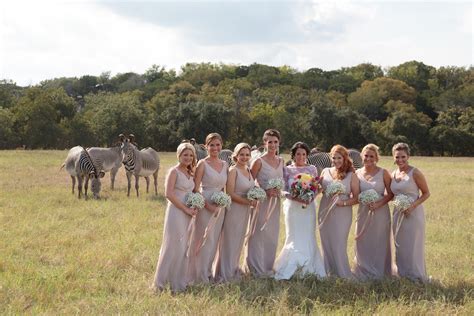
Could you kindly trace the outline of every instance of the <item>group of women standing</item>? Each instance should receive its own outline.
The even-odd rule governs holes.
[[[163,239],[153,285],[154,289],[163,289],[169,284],[172,291],[179,291],[191,284],[215,282],[227,282],[238,279],[245,272],[257,277],[274,277],[278,279],[288,279],[297,274],[313,274],[320,277],[331,276],[362,280],[382,278],[396,275],[422,281],[427,281],[424,256],[424,213],[422,204],[430,195],[423,173],[408,164],[409,154],[408,144],[400,143],[395,145],[392,151],[397,168],[391,174],[386,170],[377,166],[379,156],[378,147],[372,144],[365,146],[361,153],[365,167],[355,171],[346,149],[340,145],[334,146],[331,151],[333,167],[324,169],[319,177],[323,194],[333,181],[342,183],[345,189],[336,200],[326,194],[322,196],[317,219],[314,200],[303,200],[290,194],[290,188],[296,175],[303,173],[318,177],[316,167],[307,164],[308,146],[300,141],[294,144],[291,150],[292,163],[287,166],[278,154],[281,138],[278,130],[270,129],[263,134],[265,153],[250,164],[252,150],[248,144],[241,143],[236,146],[232,156],[235,163],[232,167],[218,157],[223,142],[220,134],[212,133],[207,136],[205,144],[209,155],[197,163],[195,148],[189,143],[180,144],[177,150],[178,164],[170,169],[166,178],[165,195],[168,201],[165,218]],[[347,242],[352,221],[352,206],[358,204],[359,192],[374,189],[380,197],[376,202],[359,205],[356,224],[355,268],[351,270],[347,254]],[[392,230],[388,203],[397,194],[409,195],[414,202],[406,209],[394,210]],[[283,203],[286,235],[284,246],[277,258],[281,196],[286,198]],[[199,191],[205,198],[205,207],[199,210],[186,206],[186,194]],[[222,208],[211,201],[212,193],[225,190],[232,200],[230,207]],[[247,192],[256,185],[266,190],[266,199],[258,202],[247,199]],[[268,188],[272,179],[283,179],[284,188]],[[396,265],[391,258],[392,236],[396,229],[395,251]],[[319,226],[322,249],[321,256],[316,241],[316,231]],[[240,268],[240,257],[244,249],[244,265]]]

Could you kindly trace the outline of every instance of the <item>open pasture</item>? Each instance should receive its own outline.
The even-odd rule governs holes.
[[[140,198],[136,197],[132,188],[130,199],[126,197],[126,179],[123,168],[118,172],[115,191],[111,191],[109,174],[102,181],[102,200],[79,200],[71,194],[71,179],[65,171],[59,169],[66,156],[67,151],[0,151],[0,314],[171,314],[281,314],[307,313],[372,314],[474,314],[474,204],[472,200],[474,189],[474,158],[411,157],[411,163],[421,169],[426,175],[432,196],[425,204],[427,228],[426,235],[426,253],[428,274],[435,280],[430,284],[422,285],[403,280],[389,280],[365,283],[357,283],[334,279],[320,280],[309,278],[280,282],[269,279],[246,279],[238,283],[192,287],[184,293],[173,295],[169,292],[156,294],[149,290],[158,257],[162,234],[165,205],[163,186],[166,170],[177,161],[174,153],[160,153],[159,196],[145,193],[145,180],[140,181]],[[391,170],[393,166],[390,157],[383,157],[380,165]],[[349,243],[349,255],[353,257],[353,234]],[[280,245],[284,238],[283,217],[281,223]]]

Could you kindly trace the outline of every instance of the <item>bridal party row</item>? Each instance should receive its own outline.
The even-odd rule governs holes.
[[[167,203],[162,244],[152,287],[159,290],[170,286],[172,291],[181,291],[191,284],[215,282],[227,282],[238,279],[244,272],[257,277],[274,277],[278,279],[288,279],[297,274],[313,274],[319,277],[332,276],[364,280],[398,276],[423,281],[427,280],[424,255],[425,221],[423,203],[430,195],[425,178],[421,171],[409,164],[410,150],[406,143],[394,144],[392,152],[397,168],[391,173],[377,165],[379,157],[378,147],[372,144],[365,146],[361,153],[364,166],[355,171],[347,150],[342,145],[335,145],[331,151],[333,167],[324,169],[320,176],[322,196],[317,218],[314,198],[305,201],[289,193],[296,174],[307,174],[317,178],[316,168],[305,163],[310,150],[306,144],[298,141],[291,149],[292,164],[286,166],[278,154],[281,138],[278,130],[270,129],[263,134],[265,153],[250,165],[251,147],[243,142],[236,146],[232,156],[235,165],[229,168],[227,162],[218,159],[223,141],[218,133],[208,134],[205,143],[209,155],[197,163],[195,148],[189,143],[179,144],[177,151],[178,163],[169,170],[165,182],[165,194]],[[347,253],[347,243],[352,222],[352,206],[358,204],[356,225],[355,266],[351,272]],[[277,251],[281,205],[285,216],[286,243],[277,258]],[[200,192],[206,201],[204,207],[199,209],[188,206],[185,198],[192,192]],[[232,199],[231,205],[224,208],[212,202],[211,195],[224,190]],[[247,198],[247,192],[256,185],[266,190],[266,199],[258,202]],[[406,197],[411,203],[394,208],[392,219],[388,203],[395,197]],[[376,191],[378,198],[368,203],[359,203],[359,195],[368,190]],[[344,189],[335,197],[326,193],[336,182]],[[274,179],[283,179],[285,185],[281,189],[269,186]],[[319,226],[322,249],[321,255],[316,242],[316,231]],[[395,260],[392,259],[392,235],[395,243]],[[242,249],[245,263],[240,267]]]

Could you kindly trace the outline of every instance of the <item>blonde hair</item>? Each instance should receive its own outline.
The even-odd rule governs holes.
[[[179,161],[179,159],[184,151],[187,150],[191,150],[191,151],[193,155],[193,160],[191,164],[192,165],[187,166],[187,171],[189,175],[193,176],[194,174],[194,170],[197,163],[197,161],[196,157],[197,157],[195,149],[193,145],[189,143],[181,143],[177,148],[177,157]]]
[[[334,145],[331,150],[330,152],[331,158],[336,153],[340,154],[343,158],[343,163],[341,167],[340,168],[336,168],[336,177],[339,181],[340,180],[344,179],[347,173],[351,171],[354,172],[354,169],[352,160],[349,155],[348,151],[344,146],[340,145]]]
[[[237,162],[237,157],[242,149],[247,148],[251,154],[251,148],[249,144],[245,143],[240,143],[236,145],[232,154],[231,157],[234,162]]]
[[[379,161],[380,154],[379,151],[379,147],[377,145],[370,143],[371,144],[367,144],[362,150],[361,155],[362,158],[363,153],[368,150],[375,152],[376,160]]]
[[[210,143],[216,139],[218,139],[223,145],[223,140],[220,134],[216,133],[211,133],[209,134],[208,134],[205,140],[205,144],[206,146],[210,144]]]
[[[410,153],[410,149],[408,144],[404,143],[396,143],[392,148],[392,155],[394,155],[395,151],[405,151],[409,157]]]

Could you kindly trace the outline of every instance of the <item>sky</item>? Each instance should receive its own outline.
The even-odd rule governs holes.
[[[436,67],[445,66],[457,66],[468,67],[472,65],[474,48],[473,29],[474,1],[447,1],[380,1],[256,0],[150,0],[146,1],[126,0],[55,0],[8,0],[0,2],[0,79],[12,80],[21,86],[35,85],[44,80],[63,77],[97,76],[109,70],[112,75],[128,72],[143,73],[154,64],[179,71],[180,67],[189,62],[204,62],[243,65],[258,63],[276,66],[288,65],[300,71],[315,67],[325,70],[332,70],[368,62],[385,68],[414,60]]]

